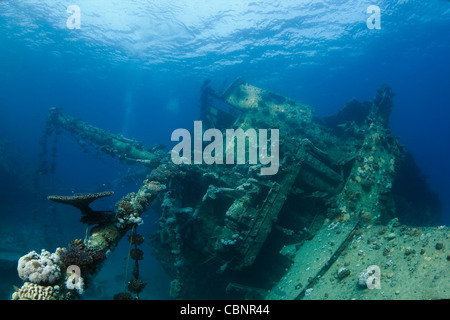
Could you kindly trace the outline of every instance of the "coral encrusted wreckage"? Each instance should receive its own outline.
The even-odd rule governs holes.
[[[109,220],[110,216],[109,214],[103,211],[95,211],[91,209],[89,205],[94,201],[100,198],[109,196],[113,195],[113,191],[108,191],[104,192],[91,194],[76,194],[72,196],[60,196],[56,195],[48,196],[48,200],[59,203],[70,205],[80,210],[82,217],[80,221],[89,225],[102,224]]]
[[[136,227],[144,223],[142,215],[150,206],[159,212],[158,230],[148,238],[155,256],[172,279],[169,290],[173,299],[353,299],[450,298],[448,258],[449,238],[448,228],[436,226],[441,216],[439,200],[421,179],[413,160],[389,129],[389,119],[394,103],[394,93],[388,85],[380,86],[372,102],[351,101],[336,115],[321,119],[315,117],[312,108],[304,104],[252,85],[238,78],[223,93],[215,92],[205,81],[201,97],[201,118],[204,128],[243,130],[272,128],[279,130],[279,171],[273,175],[260,175],[263,163],[225,164],[173,164],[169,155],[158,147],[146,148],[139,142],[108,132],[65,114],[61,109],[51,107],[45,130],[47,136],[67,131],[79,141],[130,165],[142,165],[147,171],[139,190],[123,196],[113,212],[92,210],[88,204],[100,197],[111,195],[111,192],[70,196],[50,196],[49,200],[71,205],[79,209],[82,217],[81,222],[92,227],[85,240],[76,239],[66,248],[60,248],[54,253],[32,251],[19,260],[18,272],[25,284],[13,294],[13,299],[74,299],[82,297],[82,290],[76,289],[75,282],[81,279],[83,287],[87,287],[111,251],[127,233],[130,244],[130,258],[135,261],[134,277],[128,284],[129,291],[117,294],[115,299],[130,299],[152,285],[139,280],[139,262],[144,254],[138,247],[145,239],[136,233]],[[411,179],[419,186],[423,197],[409,194]]]

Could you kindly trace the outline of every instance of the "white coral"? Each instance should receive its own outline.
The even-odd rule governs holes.
[[[58,248],[55,253],[51,253],[43,249],[40,255],[34,251],[32,251],[19,259],[17,268],[19,277],[24,281],[27,281],[38,284],[54,284],[60,279],[61,273],[59,265],[61,248]]]

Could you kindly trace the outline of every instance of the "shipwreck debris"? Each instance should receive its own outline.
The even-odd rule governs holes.
[[[160,149],[158,145],[153,148],[145,148],[142,143],[125,137],[120,134],[115,134],[108,131],[91,125],[79,119],[63,113],[61,108],[53,107],[49,109],[45,130],[44,128],[45,137],[54,133],[57,135],[65,130],[74,136],[79,144],[84,146],[87,143],[97,150],[116,158],[129,164],[139,163],[151,168],[156,167],[161,161],[165,155],[164,151]]]
[[[347,251],[353,253],[351,245],[367,229],[376,224],[386,224],[397,215],[396,207],[405,198],[395,189],[398,169],[404,158],[404,149],[388,128],[394,93],[386,84],[379,88],[373,101],[360,103],[354,100],[340,113],[323,121],[317,119],[311,107],[249,84],[240,78],[221,94],[211,89],[206,81],[202,88],[201,113],[203,123],[225,132],[227,128],[247,130],[253,128],[271,128],[279,130],[279,147],[280,161],[277,175],[260,175],[261,163],[245,163],[239,166],[223,165],[176,165],[158,148],[144,148],[140,143],[95,127],[63,113],[60,109],[52,108],[49,112],[47,131],[60,132],[63,128],[98,150],[131,164],[141,164],[152,169],[138,191],[127,194],[116,204],[116,208],[107,221],[93,228],[84,243],[83,250],[106,256],[128,232],[143,223],[142,214],[151,206],[160,213],[157,223],[158,229],[150,238],[153,253],[172,279],[169,292],[177,299],[226,298],[289,299],[312,298],[320,289],[320,281],[331,270],[335,278],[338,271],[334,266]],[[135,247],[129,255],[135,260],[134,281],[128,289],[138,295],[146,284],[140,282],[137,263],[142,257],[142,253],[136,246],[140,240],[136,238]],[[88,205],[94,200],[85,199],[75,205],[60,197],[49,197],[50,200],[74,205],[87,217],[96,214]],[[341,279],[342,286],[358,271],[348,268],[351,273]],[[380,241],[373,241],[370,248],[377,250]],[[357,259],[362,259],[365,254],[355,254]],[[92,278],[84,276],[86,283]]]
[[[96,193],[80,194],[76,194],[71,196],[51,195],[47,199],[57,203],[61,203],[73,206],[81,211],[81,213],[85,215],[87,214],[91,214],[93,211],[89,206],[92,202],[100,198],[101,198],[113,195],[115,193],[112,191],[105,191],[107,192]]]
[[[47,197],[48,200],[59,203],[70,205],[80,210],[82,215],[81,222],[90,225],[101,224],[105,223],[110,220],[111,216],[110,211],[96,211],[91,208],[90,204],[97,199],[113,195],[115,193],[112,191],[106,191],[106,192],[83,194],[76,194],[71,196],[67,196],[53,195]]]

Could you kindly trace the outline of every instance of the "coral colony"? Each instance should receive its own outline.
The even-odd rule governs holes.
[[[259,157],[259,162],[264,165],[271,164],[268,168],[262,167],[260,171],[261,175],[274,175],[278,172],[279,166],[279,129],[270,129],[271,135],[271,152],[269,157],[268,153],[267,140],[267,129],[259,129],[257,134],[256,129],[249,129],[245,131],[241,128],[237,129],[226,129],[225,148],[226,152],[225,159],[226,164],[235,164],[235,150],[236,148],[236,164],[245,164],[246,156],[246,142],[248,137],[248,163],[253,164],[257,164],[257,154]],[[216,129],[208,129],[203,134],[202,125],[202,121],[194,121],[194,164],[224,164],[223,147],[224,147],[222,131]],[[191,164],[191,135],[189,131],[185,129],[176,129],[172,134],[171,141],[178,141],[182,137],[182,141],[173,148],[171,153],[171,157],[174,164]],[[202,141],[213,141],[202,150]],[[181,151],[184,156],[179,156]],[[237,140],[237,145],[235,146],[235,140]]]

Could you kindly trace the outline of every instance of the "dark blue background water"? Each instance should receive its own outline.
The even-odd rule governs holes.
[[[449,157],[450,119],[450,2],[446,1],[265,1],[181,1],[165,4],[155,4],[150,1],[54,1],[50,4],[22,1],[2,0],[0,6],[0,150],[10,169],[16,171],[9,190],[0,190],[3,205],[0,209],[1,231],[9,240],[3,247],[15,241],[25,248],[40,250],[36,245],[64,246],[74,237],[84,237],[76,212],[57,207],[57,217],[45,201],[38,204],[30,184],[38,163],[39,143],[49,107],[55,106],[96,126],[137,139],[148,145],[160,142],[170,145],[170,135],[176,128],[190,128],[199,115],[199,91],[204,78],[210,78],[214,87],[219,90],[239,76],[252,84],[304,102],[314,107],[318,116],[330,115],[340,109],[353,97],[362,100],[371,100],[381,83],[388,83],[396,93],[390,128],[413,154],[432,188],[438,192],[443,202],[446,224],[450,221]],[[127,192],[137,190],[139,184],[113,185],[114,181],[127,172],[127,167],[106,156],[95,157],[95,152],[85,153],[68,134],[59,136],[56,173],[44,188],[53,193],[89,192],[114,187],[116,192],[114,200],[104,200],[100,205],[111,206]],[[78,4],[82,11],[81,30],[68,30],[65,24],[69,14],[65,11],[70,4]],[[373,3],[381,8],[381,30],[369,30],[366,25],[367,7]],[[154,216],[150,211],[147,215],[144,233],[152,231]],[[161,271],[154,262],[151,276],[158,278]],[[165,297],[165,289],[153,292],[151,297]],[[38,218],[31,213],[38,208]],[[40,239],[47,229],[46,240]],[[38,232],[31,238],[30,230]]]

